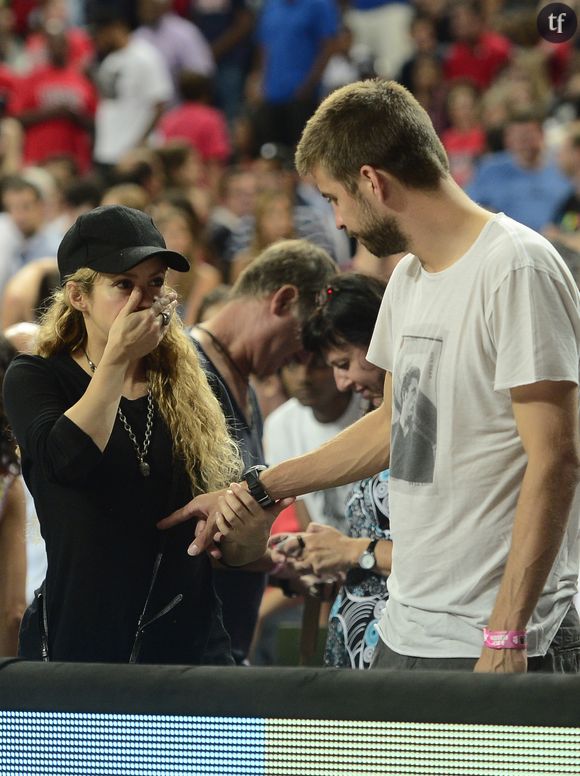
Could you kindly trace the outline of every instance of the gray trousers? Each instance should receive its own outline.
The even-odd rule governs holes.
[[[580,618],[576,609],[572,604],[545,655],[540,657],[533,657],[528,659],[528,672],[532,671],[556,673],[580,673]],[[477,658],[427,658],[402,655],[391,650],[380,638],[375,650],[371,669],[377,668],[391,671],[412,670],[417,671],[446,670],[473,671]]]

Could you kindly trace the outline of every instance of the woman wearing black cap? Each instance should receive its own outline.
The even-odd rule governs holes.
[[[175,294],[164,286],[166,268],[188,271],[184,256],[166,249],[162,236],[146,214],[123,206],[100,207],[80,217],[65,236],[57,253],[62,284],[44,318],[38,336],[38,356],[18,356],[4,380],[6,409],[21,450],[23,472],[35,502],[47,548],[48,568],[46,580],[24,619],[20,637],[20,654],[24,657],[65,661],[175,663],[230,662],[229,641],[223,628],[207,557],[190,558],[182,549],[192,529],[160,534],[155,523],[198,492],[222,487],[240,474],[239,455],[227,432],[224,418],[190,343],[174,314]]]

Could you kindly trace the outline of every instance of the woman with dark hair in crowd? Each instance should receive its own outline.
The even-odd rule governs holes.
[[[25,540],[26,512],[24,490],[20,475],[20,467],[15,442],[5,415],[1,397],[1,391],[5,373],[16,352],[14,348],[5,337],[0,335],[0,656],[15,656],[17,652],[18,631],[25,606],[26,562]]]
[[[48,568],[45,583],[24,618],[20,638],[20,654],[28,658],[67,661],[173,663],[231,663],[229,640],[222,625],[220,605],[214,591],[210,563],[206,554],[194,559],[182,551],[188,531],[159,532],[157,522],[197,493],[224,486],[241,473],[238,451],[227,432],[225,419],[189,340],[175,314],[175,293],[165,285],[167,268],[186,272],[190,265],[180,253],[168,250],[161,234],[146,213],[121,206],[100,207],[80,216],[64,237],[57,254],[61,284],[39,327],[36,356],[17,356],[4,380],[6,410],[21,450],[24,477],[34,498],[47,550]]]

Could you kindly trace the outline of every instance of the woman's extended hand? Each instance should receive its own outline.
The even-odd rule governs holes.
[[[262,509],[245,488],[237,483],[232,483],[228,489],[197,496],[193,500],[158,523],[160,529],[165,530],[194,517],[198,518],[194,540],[187,550],[191,556],[206,551],[216,559],[224,558],[225,562],[235,566],[247,564],[263,556],[273,521],[283,509],[292,504],[295,498],[285,498],[266,510]]]
[[[161,530],[166,530],[193,518],[197,519],[193,541],[187,549],[188,554],[194,556],[206,550],[214,559],[220,559],[222,554],[214,539],[217,535],[218,541],[221,537],[215,526],[215,516],[219,497],[225,493],[225,489],[199,495],[195,497],[185,505],[157,523],[157,527]]]

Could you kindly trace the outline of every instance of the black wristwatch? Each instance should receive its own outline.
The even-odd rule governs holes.
[[[373,539],[365,550],[360,556],[358,560],[358,566],[365,571],[369,571],[373,569],[376,563],[376,560],[374,551],[379,539]]]
[[[242,475],[242,479],[247,483],[249,492],[262,508],[267,508],[273,505],[275,502],[269,495],[260,481],[260,473],[268,468],[264,465],[256,465],[247,469]]]

